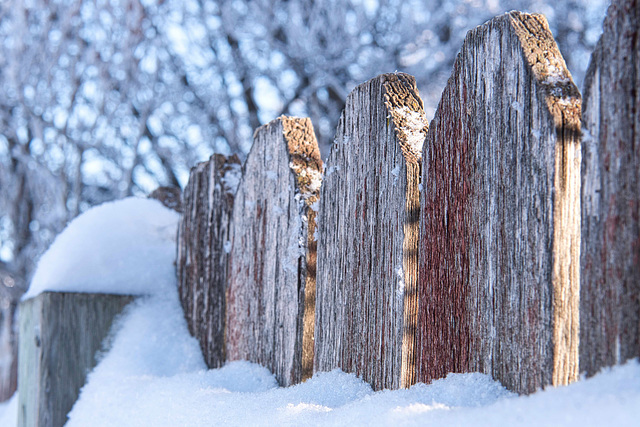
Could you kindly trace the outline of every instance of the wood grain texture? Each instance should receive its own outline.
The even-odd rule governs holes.
[[[17,314],[18,304],[23,293],[24,286],[17,278],[0,268],[0,402],[6,401],[12,397],[17,388],[18,346],[18,337]]]
[[[327,371],[336,368],[355,373],[371,384],[374,389],[407,387],[415,381],[414,337],[417,319],[417,246],[419,210],[420,155],[428,125],[413,76],[399,73],[382,75],[359,86],[348,96],[328,161],[320,201],[318,228],[318,261],[315,348],[315,371]]]
[[[86,376],[96,364],[96,353],[100,350],[115,318],[133,297],[118,295],[45,292],[20,304],[19,363],[18,371],[19,379],[18,386],[19,390],[18,423],[19,427],[62,427],[66,422],[68,413],[77,399],[80,389],[84,385]]]
[[[640,356],[640,29],[640,3],[636,0],[615,0],[608,10],[603,33],[593,54],[585,80],[583,126],[582,207],[580,371],[591,375],[596,374],[602,367],[609,366]]]
[[[315,214],[312,208],[317,201],[322,177],[322,163],[311,120],[282,117],[256,130],[253,146],[244,165],[242,179],[237,192],[231,220],[231,246],[227,295],[227,323],[226,344],[228,361],[242,359],[262,364],[272,371],[281,385],[286,386],[297,383],[311,376],[314,301],[315,247],[312,230],[315,226]]]
[[[580,207],[579,203],[580,131],[580,97],[543,16],[510,12],[470,31],[458,56],[434,118],[423,151],[420,240],[420,300],[418,380],[427,382],[453,372],[485,372],[516,392],[529,393],[547,385],[561,385],[578,379],[578,356]]]
[[[180,299],[190,332],[199,342],[206,362],[209,368],[219,368],[225,364],[225,326],[228,253],[230,249],[230,220],[236,189],[241,176],[241,165],[237,156],[227,157],[217,154],[208,161],[199,164],[191,170],[189,181],[184,192],[183,212],[178,229],[177,275]]]
[[[159,201],[166,207],[175,211],[179,213],[183,213],[182,202],[182,193],[180,188],[174,187],[162,186],[157,188],[152,192],[150,193],[148,197]]]

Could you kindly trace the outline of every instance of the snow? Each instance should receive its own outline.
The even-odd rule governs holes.
[[[426,134],[426,130],[429,124],[423,111],[415,111],[406,106],[396,108],[398,116],[403,117],[404,119],[402,127],[406,140],[405,142],[409,145],[414,153],[420,158]]]
[[[165,207],[155,199],[127,198],[114,202],[106,203],[89,210],[72,221],[40,259],[30,286],[23,299],[31,298],[45,291],[85,292],[142,295],[165,291],[175,287],[175,272],[173,264],[176,252],[175,239],[179,214]]]
[[[144,295],[129,305],[115,323],[96,367],[90,374],[78,400],[69,414],[68,426],[105,426],[316,425],[432,425],[439,426],[462,425],[486,426],[507,425],[531,426],[552,425],[575,426],[602,425],[633,426],[640,417],[640,362],[632,361],[566,387],[552,388],[527,396],[516,396],[486,375],[475,373],[449,375],[428,385],[418,384],[406,390],[374,392],[369,385],[352,374],[335,371],[315,374],[313,378],[301,384],[286,388],[278,387],[275,378],[267,369],[245,361],[230,362],[221,369],[207,370],[197,341],[189,334],[178,298],[173,259],[177,215],[152,200],[126,199],[93,209],[76,220],[61,234],[41,261],[31,294],[53,287],[57,290],[71,283],[74,290],[104,292],[133,290]],[[0,405],[0,426],[15,426],[18,403],[15,395],[9,402]],[[125,262],[123,257],[131,257],[106,280],[104,264]],[[152,287],[150,279],[162,284]]]
[[[12,426],[16,426],[18,421],[18,395],[16,392],[10,399],[4,402],[0,402],[0,426],[7,427]]]
[[[335,371],[317,374],[305,383],[287,388],[278,388],[274,378],[265,368],[246,362],[232,362],[217,370],[205,370],[198,359],[196,343],[180,338],[179,348],[187,353],[187,362],[175,357],[180,350],[173,350],[171,337],[178,338],[180,322],[165,322],[158,331],[149,321],[143,321],[153,310],[159,310],[151,319],[160,320],[162,302],[148,300],[131,310],[110,352],[90,375],[88,383],[70,414],[69,426],[125,426],[152,425],[156,426],[261,425],[468,425],[481,426],[512,425],[531,426],[552,425],[575,426],[602,425],[633,426],[640,415],[640,365],[634,361],[588,380],[565,387],[543,391],[527,397],[517,397],[483,374],[452,374],[429,385],[419,384],[407,390],[373,392],[369,385],[352,374]],[[186,325],[181,325],[182,333],[186,337]],[[172,315],[181,320],[174,307]],[[163,333],[166,328],[171,332],[167,338]]]
[[[578,426],[593,425],[635,425],[640,414],[640,364],[634,361],[573,385],[539,392],[531,396],[517,397],[485,374],[452,374],[429,385],[419,384],[407,390],[373,392],[369,385],[352,374],[335,371],[317,374],[305,383],[287,388],[278,388],[274,376],[265,368],[246,362],[232,362],[220,369],[206,371],[197,342],[189,336],[175,293],[142,299],[129,308],[119,324],[111,349],[90,375],[78,401],[70,413],[68,426],[127,426],[150,425],[158,426],[261,425],[470,425],[478,426],[513,425],[533,426],[548,425]]]
[[[289,164],[290,169],[297,175],[299,184],[296,191],[301,193],[302,198],[309,206],[316,202],[322,184],[323,174],[322,170],[318,170],[313,167],[311,162],[308,164],[291,162]]]
[[[229,164],[229,169],[225,173],[221,180],[224,186],[226,193],[234,195],[235,194],[242,176],[242,170],[240,164]],[[210,195],[210,200],[214,199]]]
[[[544,70],[545,74],[544,78],[542,82],[543,84],[551,86],[557,86],[569,84],[571,80],[570,76],[567,73],[569,72],[563,67],[559,67],[547,58],[544,64],[546,66]]]

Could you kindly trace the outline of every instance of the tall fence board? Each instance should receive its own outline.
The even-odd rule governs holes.
[[[177,266],[179,294],[189,329],[191,334],[198,339],[207,365],[211,368],[219,368],[225,363],[225,345],[224,341],[225,325],[228,253],[230,249],[229,233],[230,219],[235,193],[240,176],[241,165],[236,155],[229,158],[222,155],[213,155],[210,160],[199,164],[191,170],[189,181],[184,192],[183,214],[178,229],[178,243]]]
[[[399,73],[382,75],[357,87],[348,97],[328,160],[320,199],[315,347],[315,370],[324,371],[336,368],[355,373],[377,389],[406,387],[414,382],[414,336],[417,318],[416,279],[417,274],[418,198],[421,150],[428,126],[413,76]]]
[[[17,310],[20,298],[24,292],[24,286],[12,275],[0,268],[0,402],[5,401],[12,397],[17,388],[18,346]]]
[[[604,31],[594,52],[585,81],[583,122],[584,126],[582,181],[582,220],[580,330],[580,370],[590,375],[597,373],[602,367],[620,363],[628,359],[640,356],[640,69],[640,3],[636,0],[619,0],[610,5],[604,24]]]
[[[565,384],[578,378],[578,358],[580,207],[580,97],[543,16],[510,12],[470,31],[456,60],[424,145],[421,204],[419,299],[420,303],[418,380],[427,382],[453,372],[482,372],[490,374],[511,390],[527,393],[544,386]]]
[[[88,373],[96,364],[96,352],[102,349],[103,340],[107,337],[114,319],[133,298],[129,296],[112,295],[45,292],[20,304],[20,314],[18,384],[19,399],[18,410],[18,426],[57,427],[66,424],[68,413],[77,399],[80,389],[84,384]]]
[[[246,160],[232,211],[226,318],[226,355],[228,360],[244,359],[262,364],[272,371],[281,385],[295,384],[312,375],[315,286],[315,212],[312,208],[317,201],[322,175],[322,163],[311,120],[282,117],[256,130],[253,146]]]

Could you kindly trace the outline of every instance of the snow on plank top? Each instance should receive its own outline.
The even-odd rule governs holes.
[[[428,127],[414,78],[404,73],[381,75],[355,88],[348,97],[335,137],[321,194],[319,216],[315,370],[326,371],[336,368],[359,375],[376,389],[405,387],[414,383],[414,337],[417,318],[417,296],[415,288],[417,271],[418,197],[420,149]]]
[[[311,122],[309,118],[301,119],[283,116],[279,118],[282,124],[284,135],[291,160],[289,166],[295,175],[296,179],[296,191],[300,194],[307,205],[310,206],[318,201],[319,193],[322,183],[323,165]]]
[[[255,131],[253,146],[244,165],[243,176],[238,188],[231,221],[231,247],[229,257],[229,274],[227,295],[226,338],[227,360],[244,359],[262,364],[271,370],[281,385],[292,385],[312,375],[315,286],[315,212],[309,207],[317,201],[322,163],[310,119],[281,117]]]
[[[423,144],[428,130],[428,122],[425,115],[423,102],[419,95],[414,81],[407,77],[407,75],[402,74],[396,74],[394,78],[389,77],[386,83],[384,92],[385,104],[393,120],[395,127],[398,142],[407,161],[418,162],[421,160]]]
[[[165,292],[175,286],[175,272],[173,264],[175,257],[176,229],[180,214],[163,206],[159,201],[139,198],[127,198],[118,201],[106,203],[90,209],[72,221],[55,240],[39,261],[30,286],[23,299],[32,298],[45,291],[99,293],[134,295],[147,295]]]
[[[424,146],[421,202],[420,261],[420,311],[418,381],[430,381],[452,372],[486,372],[502,382],[507,388],[520,392],[532,392],[543,386],[565,384],[577,379],[579,256],[580,95],[572,81],[543,16],[512,12],[496,18],[469,32],[454,65]]]

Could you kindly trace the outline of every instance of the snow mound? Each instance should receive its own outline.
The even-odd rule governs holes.
[[[45,291],[147,295],[165,291],[175,287],[175,274],[176,234],[179,214],[165,207],[155,199],[127,198],[114,202],[106,203],[91,209],[74,219],[56,239],[40,260],[29,289],[22,299],[32,298]]]
[[[335,425],[368,426],[424,425],[447,426],[453,425],[492,426],[502,425],[537,426],[553,425],[572,426],[602,425],[635,426],[640,416],[640,363],[633,361],[566,387],[552,388],[527,396],[516,396],[485,374],[453,374],[429,384],[418,384],[406,390],[374,392],[368,384],[354,375],[336,371],[315,374],[313,378],[301,384],[286,388],[278,387],[274,377],[266,368],[243,361],[232,362],[220,369],[207,370],[195,339],[189,336],[175,290],[169,293],[140,299],[128,307],[114,329],[111,348],[91,374],[69,416],[68,426],[206,426]]]
[[[179,301],[174,266],[177,214],[152,199],[127,199],[92,209],[71,223],[42,258],[26,297],[32,297],[43,291],[107,292],[144,295],[129,305],[115,323],[96,367],[89,375],[78,400],[69,414],[68,426],[189,426],[348,425],[352,426],[405,425],[541,426],[548,425],[578,426],[595,425],[636,426],[640,417],[640,362],[632,361],[566,387],[552,388],[527,396],[516,396],[486,375],[475,373],[449,375],[428,385],[418,384],[409,389],[374,392],[368,384],[352,374],[335,371],[315,374],[313,378],[301,384],[286,388],[279,388],[274,377],[266,368],[243,361],[232,362],[220,369],[207,370],[197,341],[190,336]],[[18,401],[15,396],[10,402],[0,406],[0,425],[15,425]]]
[[[0,402],[0,426],[4,426],[11,427],[18,425],[18,393],[16,392],[10,399],[4,402]]]

